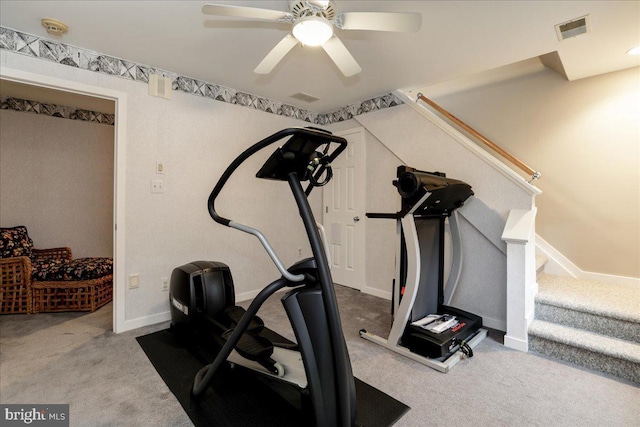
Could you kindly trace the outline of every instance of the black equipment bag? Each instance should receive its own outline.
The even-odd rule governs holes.
[[[453,307],[441,305],[437,314],[447,314],[455,316],[458,321],[458,325],[452,328],[439,333],[432,332],[424,329],[422,327],[408,324],[402,337],[402,344],[413,352],[430,358],[439,359],[445,359],[455,352],[461,350],[471,357],[473,353],[469,347],[465,345],[477,332],[482,326],[482,318],[474,314]]]

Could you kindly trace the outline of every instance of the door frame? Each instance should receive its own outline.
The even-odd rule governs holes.
[[[362,291],[364,291],[367,287],[367,271],[366,264],[367,260],[366,241],[367,234],[366,219],[366,174],[367,170],[366,153],[366,136],[364,127],[360,126],[353,128],[334,132],[334,135],[344,137],[348,135],[356,134],[360,136],[362,149],[364,153],[363,166],[363,178],[358,184],[359,194],[364,194],[363,206],[362,207],[363,211],[360,220],[360,227],[362,230],[362,240],[361,249],[362,253],[361,257],[362,261],[362,270],[360,274],[360,282],[356,286],[344,285]],[[323,226],[326,230],[330,230],[330,226],[326,223],[325,216],[325,191],[323,191],[322,216],[322,222]]]
[[[114,267],[113,278],[113,332],[118,333],[125,331],[125,232],[125,223],[126,139],[127,93],[53,77],[2,66],[0,70],[0,77],[6,80],[67,92],[111,100],[115,102],[114,141],[114,187],[113,250]]]

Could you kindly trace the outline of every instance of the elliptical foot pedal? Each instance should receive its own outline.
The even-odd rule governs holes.
[[[239,306],[231,306],[224,310],[224,315],[226,315],[231,323],[227,325],[230,328],[235,328],[242,318],[246,312],[246,310]],[[253,316],[246,330],[256,333],[260,333],[264,328],[264,323],[262,319],[257,316]]]
[[[243,358],[257,362],[272,374],[281,377],[284,375],[284,369],[282,365],[271,358],[274,348],[273,343],[266,338],[256,335],[251,332],[245,332],[241,337],[235,349]],[[229,329],[221,337],[227,341],[233,333],[234,329]]]

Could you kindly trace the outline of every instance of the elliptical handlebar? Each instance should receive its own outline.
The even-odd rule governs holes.
[[[332,178],[331,163],[346,149],[347,140],[320,129],[308,128],[289,128],[280,131],[256,143],[243,152],[227,167],[210,194],[208,204],[209,214],[218,223],[251,234],[258,238],[283,276],[271,283],[258,294],[211,365],[204,368],[197,374],[192,391],[194,396],[200,396],[220,365],[225,361],[248,327],[251,319],[265,300],[279,289],[286,287],[301,288],[286,295],[285,308],[294,328],[298,342],[300,357],[306,372],[310,400],[313,406],[317,425],[355,426],[355,386],[352,369],[342,328],[326,252],[327,248],[323,230],[317,225],[307,197],[314,187],[326,184]],[[256,175],[257,178],[285,181],[289,184],[308,238],[313,257],[305,261],[305,267],[291,270],[302,274],[293,274],[286,270],[265,238],[259,230],[236,222],[218,215],[215,209],[216,199],[235,170],[246,160],[254,154],[285,137],[290,137],[283,145],[274,151]],[[317,345],[322,347],[323,363],[318,363],[315,354]],[[302,181],[310,181],[308,189],[303,190]],[[307,261],[315,261],[315,266]]]
[[[210,194],[208,201],[208,207],[209,213],[213,220],[227,227],[233,221],[219,215],[215,209],[215,200],[233,173],[243,162],[256,153],[266,147],[288,136],[296,135],[301,136],[305,136],[315,139],[324,139],[328,143],[334,142],[340,145],[328,156],[327,164],[329,164],[346,148],[347,144],[346,139],[318,129],[312,128],[287,128],[273,134],[256,143],[243,152],[229,165],[220,178]],[[311,189],[306,192],[307,196]]]
[[[219,215],[215,209],[215,200],[232,174],[243,162],[254,154],[266,147],[288,136],[303,138],[316,143],[318,147],[327,144],[323,153],[314,151],[310,159],[304,161],[312,160],[305,171],[311,182],[305,193],[308,196],[314,186],[325,185],[331,178],[331,171],[330,164],[346,147],[347,143],[346,139],[318,129],[310,128],[286,128],[262,140],[250,147],[238,156],[227,168],[210,194],[208,201],[208,207],[211,217],[217,222],[221,224],[255,236],[259,240],[263,247],[282,276],[291,282],[302,282],[306,277],[301,274],[294,275],[287,270],[266,238],[258,229],[230,220]],[[277,152],[267,161],[268,169],[273,174],[273,165],[287,159],[276,156],[276,160],[272,161]],[[333,142],[339,144],[330,155],[328,155],[329,145]],[[323,182],[317,181],[323,173],[327,174]],[[266,166],[262,167],[257,176],[262,177],[261,173]]]

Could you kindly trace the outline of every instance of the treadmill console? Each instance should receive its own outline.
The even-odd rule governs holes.
[[[451,215],[452,211],[461,207],[468,198],[474,194],[470,185],[462,181],[448,178],[444,173],[422,171],[405,166],[399,166],[397,172],[398,179],[393,182],[402,198],[402,212],[407,212],[414,208],[416,204],[420,202],[426,194],[431,193],[421,204],[414,213],[414,215]]]

